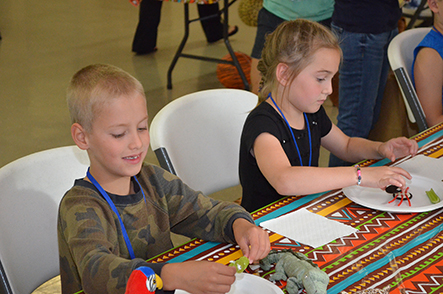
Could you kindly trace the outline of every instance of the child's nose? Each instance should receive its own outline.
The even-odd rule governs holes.
[[[137,133],[133,135],[129,146],[131,149],[135,149],[140,148],[143,144],[143,143],[142,139],[138,133]]]
[[[326,85],[324,89],[323,88],[323,93],[327,95],[333,94],[332,93],[333,91],[332,82],[328,82],[330,83],[326,83]]]

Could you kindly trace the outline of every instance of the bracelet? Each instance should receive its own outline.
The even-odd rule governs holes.
[[[355,166],[357,170],[357,185],[359,185],[360,187],[362,178],[361,175],[361,169],[359,165],[355,165]]]

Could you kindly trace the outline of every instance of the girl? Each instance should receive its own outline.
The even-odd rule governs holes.
[[[403,169],[396,167],[345,167],[323,168],[318,167],[319,150],[321,145],[337,156],[347,161],[356,162],[368,158],[388,158],[393,161],[397,158],[408,154],[415,155],[418,147],[415,141],[404,138],[396,138],[385,143],[375,142],[360,138],[351,138],[347,136],[330,121],[322,105],[332,91],[331,79],[338,70],[341,57],[341,50],[336,37],[327,29],[315,22],[300,19],[283,23],[267,38],[258,67],[262,75],[261,103],[249,114],[244,126],[241,141],[239,171],[243,191],[242,204],[250,213],[287,195],[300,195],[322,192],[358,184],[363,186],[384,188],[389,185],[405,188],[405,178],[411,179],[411,175]]]
[[[443,122],[443,37],[443,0],[427,0],[429,7],[433,13],[433,27],[417,47],[414,51],[414,59],[412,69],[412,80],[415,84],[416,91],[426,117],[427,126],[433,126],[439,123]]]

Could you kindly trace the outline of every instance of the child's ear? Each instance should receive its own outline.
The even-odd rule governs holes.
[[[86,132],[83,127],[79,124],[78,123],[74,123],[71,127],[71,135],[75,143],[79,148],[83,150],[87,150],[88,149],[88,145],[86,137]]]
[[[437,0],[428,0],[428,4],[430,9],[431,9],[432,12],[437,13],[438,13],[438,9]]]
[[[276,72],[276,77],[279,83],[283,86],[287,86],[288,80],[289,82],[288,69],[288,65],[284,63],[280,63],[277,65]]]

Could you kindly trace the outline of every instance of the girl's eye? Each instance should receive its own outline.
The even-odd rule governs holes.
[[[324,78],[317,78],[317,81],[320,82],[326,81],[326,79]]]
[[[147,127],[142,127],[137,129],[140,131],[146,131],[147,129]]]

